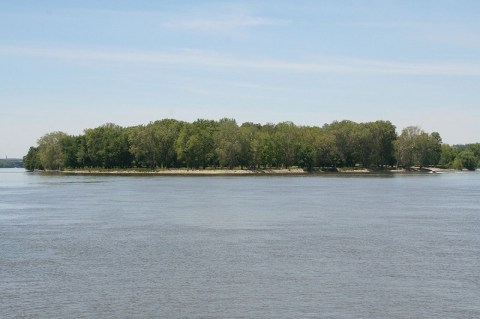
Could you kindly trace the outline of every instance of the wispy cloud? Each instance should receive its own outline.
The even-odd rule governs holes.
[[[278,26],[290,24],[290,21],[281,18],[277,16],[273,16],[255,13],[249,5],[236,4],[226,2],[222,4],[212,5],[199,5],[180,12],[171,13],[162,19],[162,26],[167,28],[192,32],[198,32],[218,34],[241,34],[248,30],[260,27]]]
[[[465,22],[456,22],[414,21],[364,21],[360,22],[345,22],[340,25],[355,28],[368,28],[374,30],[395,30],[395,32],[403,33],[411,39],[416,39],[420,42],[427,43],[445,45],[452,47],[467,48],[480,48],[480,42],[479,27],[475,24],[469,24]]]
[[[113,50],[59,48],[20,47],[16,46],[0,46],[0,55],[8,56],[56,59],[75,62],[106,63],[119,63],[123,65],[136,64],[146,64],[152,66],[167,67],[184,67],[230,69],[247,69],[266,72],[279,72],[313,74],[353,74],[376,75],[430,75],[453,76],[480,76],[480,64],[475,64],[444,62],[412,62],[408,63],[391,61],[348,58],[339,58],[319,57],[309,61],[303,59],[295,61],[264,58],[245,58],[225,55],[208,51],[185,50],[174,52],[165,52]]]
[[[280,25],[287,24],[289,21],[264,17],[244,16],[233,16],[226,16],[215,18],[200,18],[178,19],[170,20],[163,23],[164,27],[176,29],[180,29],[192,31],[213,32],[221,31],[222,32],[229,31],[251,27]]]

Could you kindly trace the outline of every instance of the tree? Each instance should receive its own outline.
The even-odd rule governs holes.
[[[258,142],[260,154],[260,158],[261,164],[264,168],[269,167],[278,166],[279,160],[277,156],[276,147],[275,142],[273,136],[275,132],[275,125],[271,124],[267,124],[263,126],[258,134]]]
[[[80,145],[81,146],[79,137],[68,135],[67,135],[61,140],[61,144],[63,151],[63,162],[65,167],[74,168],[80,167],[79,166],[79,164],[77,156],[79,149]]]
[[[462,158],[460,155],[461,152],[467,151],[471,152],[475,158],[477,168],[480,164],[480,143],[476,143],[474,144],[464,144],[454,145],[451,147],[453,151],[454,160],[452,160],[453,164],[453,168],[457,169],[461,169],[465,168],[462,163]],[[470,156],[469,152],[467,153],[469,158]]]
[[[340,122],[336,121],[328,125],[324,126],[325,131],[331,134],[335,137],[335,146],[339,156],[341,166],[347,166],[352,167],[359,162],[358,149],[358,134],[356,134],[358,128],[358,124],[351,121],[345,120]]]
[[[87,154],[92,165],[96,167],[112,168],[115,167],[130,167],[133,159],[133,157],[129,151],[129,144],[127,130],[119,126],[112,123],[107,123],[94,129],[89,129],[85,130],[85,135]]]
[[[243,169],[244,166],[255,169],[261,165],[261,154],[260,135],[261,125],[247,122],[248,123],[243,123],[240,127],[240,138],[241,148],[240,157],[239,162]]]
[[[336,140],[335,136],[332,134],[321,129],[316,135],[314,144],[316,149],[317,158],[316,159],[316,165],[320,167],[335,167],[341,165],[342,161],[337,149]]]
[[[66,133],[57,131],[57,132],[48,133],[41,137],[38,141],[38,157],[40,161],[42,167],[48,170],[59,170],[65,168],[65,156],[64,151],[63,140],[68,137]]]
[[[283,122],[275,125],[275,132],[273,136],[273,139],[275,147],[276,157],[281,165],[287,168],[293,165],[295,161],[299,146],[298,139],[298,128],[291,122]]]
[[[438,164],[441,154],[441,139],[439,134],[435,132],[429,135],[423,131],[420,135],[416,136],[415,141],[414,139],[415,147],[414,145],[416,163],[421,167]]]
[[[467,145],[467,149],[471,151],[474,155],[477,161],[477,163],[480,163],[480,143],[477,143],[473,144],[469,144]]]
[[[229,119],[225,118],[220,120],[218,124],[218,128],[214,136],[215,150],[219,163],[220,167],[227,167],[231,169],[238,165],[240,161],[240,154],[242,149],[240,131],[234,119]]]
[[[91,160],[90,159],[88,155],[86,138],[85,135],[81,135],[77,137],[77,149],[76,158],[78,165],[78,167],[88,167],[92,166]]]
[[[159,152],[159,159],[161,167],[169,167],[176,166],[177,162],[177,154],[175,150],[175,143],[179,135],[184,123],[173,119],[164,119],[164,120],[153,122],[156,129],[156,133],[160,143]]]
[[[415,140],[416,136],[420,135],[421,131],[419,127],[415,126],[410,126],[403,129],[402,132],[395,142],[396,154],[397,162],[399,166],[408,167],[406,168],[413,166],[415,161]]]
[[[150,141],[152,141],[148,136],[147,128],[143,125],[131,127],[128,133],[128,137],[130,146],[129,150],[132,155],[137,166],[149,166],[153,168],[157,165],[155,149]]]
[[[457,154],[456,150],[454,148],[447,144],[442,144],[441,147],[441,152],[439,161],[439,165],[446,168],[448,167],[452,167],[452,166]]]
[[[129,133],[130,151],[138,163],[149,166],[153,168],[159,165],[163,167],[168,167],[175,166],[177,161],[177,155],[175,151],[175,143],[180,133],[183,123],[172,119],[165,119],[158,121],[152,122],[145,126],[138,126],[130,129]]]
[[[439,134],[435,132],[429,135],[418,127],[414,126],[410,126],[401,131],[403,132],[398,138],[396,142],[397,161],[400,166],[409,167],[414,165],[418,165],[421,167],[438,164],[440,159],[442,150],[441,147],[441,139]]]
[[[394,163],[394,144],[397,138],[396,128],[391,122],[387,121],[378,121],[366,124],[366,128],[369,132],[369,141],[366,142],[371,144],[371,150],[370,157],[368,162],[375,166],[380,167],[387,165],[392,166]]]
[[[27,170],[42,169],[43,169],[43,167],[39,158],[38,152],[38,148],[31,146],[27,154],[23,157],[23,161],[24,165]]]
[[[297,160],[296,158],[297,165],[309,171],[313,170],[316,163],[317,157],[316,139],[318,131],[318,129],[310,127],[300,127],[297,132],[298,138],[298,143]]]
[[[454,168],[459,169],[460,169],[464,168],[472,171],[476,170],[478,162],[476,157],[475,156],[475,155],[471,150],[467,149],[468,150],[461,151],[457,156],[454,162]]]
[[[217,123],[214,121],[199,119],[193,123],[184,125],[175,144],[176,153],[179,159],[184,162],[187,168],[198,168],[202,167],[204,168],[218,164],[216,159],[214,138],[213,137],[217,129]]]

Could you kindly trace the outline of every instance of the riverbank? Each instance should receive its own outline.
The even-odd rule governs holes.
[[[421,167],[423,168],[417,167],[411,167],[411,168],[407,170],[402,168],[394,169],[390,170],[390,172],[395,173],[406,173],[410,172],[425,173],[441,173],[458,171],[459,170],[445,168],[431,167]]]
[[[232,169],[233,170],[226,169],[171,169],[151,170],[119,169],[105,170],[89,169],[75,170],[55,171],[62,174],[72,174],[85,175],[89,174],[104,175],[197,175],[201,176],[210,175],[291,175],[306,174],[307,172],[302,169],[295,168],[297,169],[270,169],[250,170]]]
[[[326,171],[318,170],[310,172],[300,168],[284,169],[259,169],[255,170],[245,169],[158,169],[154,170],[140,169],[80,169],[72,170],[50,171],[39,171],[39,172],[70,175],[191,175],[204,176],[227,175],[296,175],[319,174],[362,174],[401,173],[441,173],[455,171],[451,169],[445,169],[433,167],[423,168],[414,167],[408,170],[404,169],[388,169],[382,170],[343,168],[339,168],[334,171]]]

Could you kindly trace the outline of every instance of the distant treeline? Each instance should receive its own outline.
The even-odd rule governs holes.
[[[294,166],[306,169],[348,167],[380,168],[396,166],[408,168],[414,166],[439,166],[474,170],[478,165],[480,157],[480,144],[453,146],[443,144],[439,132],[427,133],[415,126],[407,127],[397,136],[395,125],[388,121],[379,121],[363,123],[348,121],[336,121],[321,127],[311,126],[298,126],[289,121],[276,124],[265,124],[245,123],[239,126],[234,119],[225,118],[218,121],[200,119],[192,123],[169,119],[165,119],[138,126],[123,127],[110,123],[91,129],[86,129],[83,135],[74,136],[61,132],[48,133],[39,139],[36,147],[31,147],[24,159],[26,169],[43,169],[54,170],[86,168],[245,168],[251,169],[280,167],[287,168]]]
[[[24,167],[23,163],[21,159],[0,159],[0,168],[22,168]]]

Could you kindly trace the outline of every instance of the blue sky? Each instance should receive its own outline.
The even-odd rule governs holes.
[[[448,144],[480,142],[480,2],[460,0],[412,1],[168,1],[6,1],[0,1],[0,157],[22,157],[43,133],[63,131],[69,134],[80,134],[86,129],[110,122],[125,126],[141,124],[164,118],[193,121],[198,118],[217,119],[224,117],[236,118],[239,123],[248,121],[261,123],[291,121],[299,125],[319,125],[345,119],[356,121],[390,120],[399,130],[409,125],[417,125],[429,132],[437,130]]]

